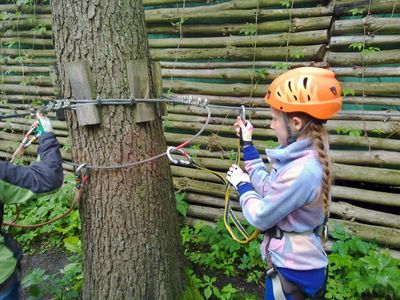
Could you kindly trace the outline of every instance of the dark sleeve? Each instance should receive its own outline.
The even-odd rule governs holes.
[[[63,179],[62,159],[60,151],[60,146],[54,134],[52,133],[46,133],[39,137],[39,144],[38,153],[40,160],[33,163],[29,166],[17,166],[5,161],[0,161],[0,202],[7,203],[14,203],[23,201],[40,196],[40,194],[48,193],[57,189],[62,185]],[[20,199],[12,199],[18,196]]]

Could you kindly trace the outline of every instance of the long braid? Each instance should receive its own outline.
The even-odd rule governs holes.
[[[322,192],[321,199],[323,203],[324,210],[326,221],[329,217],[330,201],[330,193],[332,178],[331,163],[329,153],[329,148],[328,135],[325,128],[322,124],[318,124],[312,121],[308,126],[307,135],[312,139],[313,143],[313,147],[318,154],[319,160],[323,168],[323,177]]]

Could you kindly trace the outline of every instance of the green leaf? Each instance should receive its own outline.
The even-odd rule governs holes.
[[[204,291],[204,295],[206,299],[209,299],[211,296],[212,295],[212,291],[210,287],[207,287]]]

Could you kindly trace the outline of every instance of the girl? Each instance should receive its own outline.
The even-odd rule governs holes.
[[[242,140],[243,157],[246,173],[236,165],[232,165],[227,174],[227,179],[240,193],[240,202],[244,215],[248,222],[265,233],[265,237],[261,247],[262,256],[268,264],[265,299],[323,299],[326,285],[328,260],[322,245],[322,238],[328,217],[330,200],[331,172],[327,136],[323,123],[341,109],[342,98],[340,86],[333,72],[321,68],[305,67],[291,70],[277,77],[271,84],[264,101],[271,106],[272,121],[271,127],[275,132],[280,146],[273,150],[265,150],[271,165],[271,172],[268,172],[252,142],[253,127],[248,121],[245,125],[239,116],[234,128]]]

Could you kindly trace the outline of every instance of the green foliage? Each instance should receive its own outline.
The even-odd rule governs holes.
[[[6,21],[10,21],[15,18],[16,15],[13,13],[11,13],[4,11],[2,12],[1,12],[0,16],[1,20]]]
[[[350,95],[355,96],[355,91],[353,89],[349,88],[344,88],[342,91],[343,96],[345,96]]]
[[[189,205],[185,200],[184,202],[185,194],[186,193],[175,193],[176,205],[177,210],[182,216],[186,217],[187,209],[189,206]]]
[[[380,51],[380,48],[376,47],[370,47],[366,48],[361,51],[361,55],[365,56],[369,56],[374,53]]]
[[[286,63],[282,62],[277,62],[272,64],[272,67],[278,70],[286,71],[290,69],[290,65]]]
[[[359,51],[361,51],[365,48],[365,44],[362,42],[355,42],[357,43],[353,43],[349,45],[350,50],[351,49],[355,49]]]
[[[36,28],[31,29],[35,34],[40,35],[41,35],[47,32],[47,29],[45,24],[38,24],[34,27]]]
[[[202,290],[205,299],[209,299],[211,298],[225,300],[233,299],[237,295],[239,291],[233,287],[230,283],[222,287],[222,289],[220,289],[214,284],[218,281],[216,277],[211,277],[207,275],[203,275],[203,280],[197,277],[192,270],[188,270],[189,275],[192,281],[197,288]]]
[[[326,299],[400,299],[400,260],[394,258],[386,251],[381,251],[375,244],[362,241],[360,238],[353,236],[350,237],[342,227],[335,225],[335,231],[331,234],[337,240],[333,246],[332,252],[329,256],[330,265],[329,270],[329,276]]]
[[[230,150],[228,153],[228,159],[233,162],[237,161],[236,160],[237,154],[235,150]]]
[[[254,79],[258,81],[261,80],[265,80],[268,74],[269,74],[267,69],[256,69],[255,72]]]
[[[164,120],[163,123],[163,127],[164,129],[172,127],[171,124],[173,123],[169,120]]]
[[[239,244],[232,239],[226,229],[223,220],[217,222],[215,229],[209,225],[197,224],[194,227],[184,226],[181,231],[182,242],[184,247],[184,252],[191,262],[198,265],[214,271],[221,271],[228,276],[240,276],[245,278],[249,282],[253,282],[260,283],[265,269],[265,265],[261,258],[259,247],[259,243],[253,241],[246,245]]]
[[[337,126],[336,131],[339,134],[343,134],[355,137],[360,137],[362,133],[363,132],[359,129],[355,129],[350,127],[338,127]]]
[[[172,21],[172,26],[176,27],[180,27],[186,22],[188,18],[186,17],[181,17],[180,20],[174,23]]]
[[[72,147],[70,143],[68,142],[66,143],[62,146],[62,148],[63,150],[68,151],[72,149]]]
[[[369,56],[374,53],[377,52],[379,52],[381,49],[377,47],[370,47],[366,48],[365,45],[366,47],[365,43],[361,42],[357,42],[349,45],[350,50],[351,49],[354,49],[360,51],[361,55],[364,56]]]
[[[193,158],[196,158],[200,149],[201,149],[201,145],[199,144],[193,144],[189,147],[195,151],[191,154],[192,159]]]
[[[21,284],[23,288],[27,289],[30,295],[29,299],[32,300],[47,298],[46,296],[52,295],[52,299],[61,300],[67,300],[78,299],[83,280],[82,267],[82,254],[80,238],[78,237],[71,237],[64,240],[65,248],[76,254],[68,258],[71,261],[61,269],[59,274],[54,274],[48,275],[46,271],[38,268],[33,270],[23,278]]]
[[[74,210],[67,216],[49,225],[29,230],[17,228],[8,229],[18,242],[24,248],[25,252],[34,252],[33,246],[40,241],[41,251],[63,245],[62,240],[68,237],[80,235],[80,220],[78,211]],[[20,215],[18,219],[18,223],[25,224],[38,224],[61,215],[71,206],[74,194],[74,180],[72,175],[65,178],[63,187],[55,193],[43,196],[34,201],[27,202],[20,206]],[[5,219],[12,220],[15,215],[15,208],[11,206],[6,206],[5,213]]]
[[[304,56],[305,56],[303,51],[299,50],[295,51],[291,53],[290,52],[290,57],[292,60],[304,58]]]
[[[348,11],[351,12],[353,16],[359,15],[363,15],[363,13],[364,13],[366,9],[364,8],[354,8]]]
[[[282,0],[280,3],[282,6],[287,8],[291,7],[291,2],[293,1],[287,0]]]
[[[254,36],[256,34],[257,30],[257,28],[255,24],[250,23],[246,23],[246,25],[242,28],[241,28],[239,32],[240,34],[244,34],[246,36]]]

